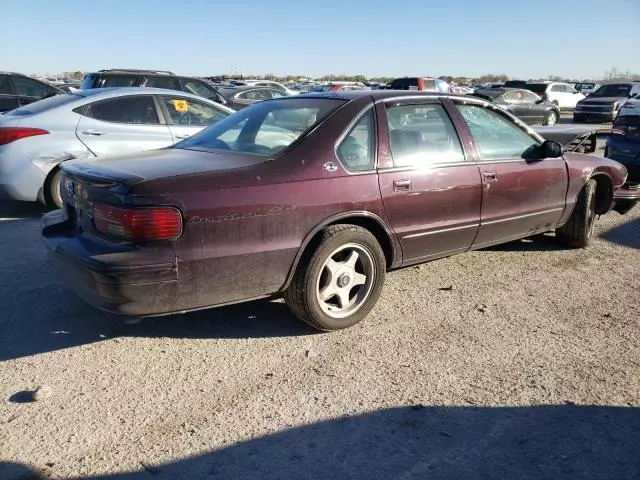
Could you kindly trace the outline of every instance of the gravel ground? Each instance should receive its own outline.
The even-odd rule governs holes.
[[[0,211],[0,298],[4,299],[0,322],[0,478],[372,478],[419,479],[427,478],[640,479],[640,206],[623,216],[610,212],[597,223],[597,238],[587,250],[560,250],[549,235],[440,260],[389,274],[380,303],[364,322],[347,331],[318,335],[292,317],[281,302],[257,302],[124,326],[121,320],[93,310],[66,290],[48,261],[39,237],[39,212],[30,206]],[[40,401],[31,402],[31,390],[46,385]]]

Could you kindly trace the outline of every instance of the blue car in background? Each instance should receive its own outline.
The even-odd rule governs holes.
[[[615,133],[608,138],[605,149],[605,156],[625,165],[628,171],[627,182],[620,193],[629,197],[629,201],[633,198],[637,198],[640,194],[640,93],[636,94],[622,106],[613,124],[613,129]]]

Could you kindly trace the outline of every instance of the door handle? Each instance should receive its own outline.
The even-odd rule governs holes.
[[[411,185],[411,180],[395,180],[393,183],[393,187],[395,191],[407,191],[411,190],[412,184]]]
[[[91,129],[90,129],[80,132],[83,134],[87,135],[100,136],[105,134],[105,132],[95,130]]]
[[[487,181],[496,181],[497,179],[497,173],[492,171],[488,171],[490,172],[483,172],[483,178]]]
[[[185,139],[190,137],[192,135],[188,134],[180,134],[176,135],[176,138],[179,139]]]

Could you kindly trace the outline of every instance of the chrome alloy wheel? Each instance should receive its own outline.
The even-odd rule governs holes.
[[[341,246],[332,252],[324,263],[316,285],[316,298],[323,311],[328,315],[334,318],[346,318],[361,308],[370,295],[377,271],[371,254],[364,246],[352,243]]]

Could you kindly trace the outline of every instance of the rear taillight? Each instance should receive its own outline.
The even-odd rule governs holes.
[[[12,127],[0,127],[0,145],[7,144],[20,139],[29,137],[33,136],[49,134],[49,132],[45,130],[36,128]]]
[[[99,203],[95,203],[93,209],[93,222],[96,229],[100,232],[110,236],[128,240],[140,241],[171,240],[180,236],[183,227],[182,216],[179,210],[173,207],[138,207],[134,208],[118,207]]]

